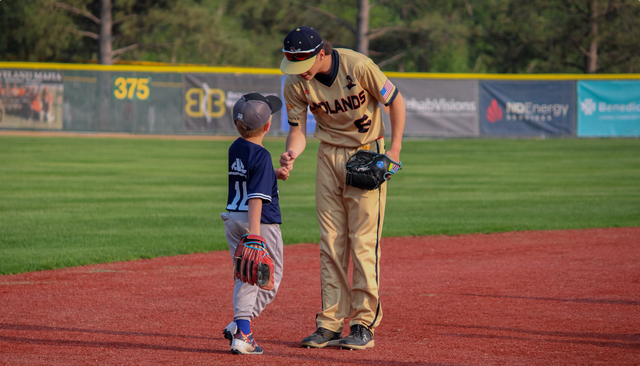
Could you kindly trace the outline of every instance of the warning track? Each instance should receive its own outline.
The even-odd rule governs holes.
[[[315,330],[314,314],[320,309],[319,247],[311,243],[285,246],[285,275],[277,298],[253,324],[254,335],[266,353],[261,356],[232,356],[221,332],[231,319],[232,268],[228,251],[96,265],[0,277],[0,365],[159,365],[235,364],[240,365],[546,365],[637,365],[640,361],[640,228],[618,228],[430,237],[384,238],[382,244],[380,292],[384,317],[375,335],[376,347],[361,352],[336,349],[301,349],[300,340]]]

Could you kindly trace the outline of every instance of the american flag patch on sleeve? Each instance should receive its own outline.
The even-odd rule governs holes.
[[[392,91],[394,87],[392,83],[391,83],[389,79],[387,79],[385,84],[381,90],[380,92],[384,99],[386,100],[390,96]]]

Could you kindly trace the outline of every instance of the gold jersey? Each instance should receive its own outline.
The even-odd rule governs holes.
[[[329,75],[318,75],[309,82],[298,75],[288,75],[284,87],[284,97],[290,125],[301,125],[302,131],[306,131],[307,106],[313,114],[316,120],[315,137],[322,141],[333,145],[353,148],[368,144],[384,135],[385,131],[379,102],[387,106],[392,103],[397,94],[397,89],[373,61],[363,54],[347,49],[334,49],[332,56],[332,69]]]

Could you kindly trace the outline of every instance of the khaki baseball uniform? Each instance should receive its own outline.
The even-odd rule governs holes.
[[[308,106],[317,121],[314,136],[321,141],[318,152],[316,178],[316,207],[320,230],[322,310],[316,317],[317,325],[335,332],[342,331],[344,319],[351,317],[350,325],[363,324],[372,330],[381,322],[382,314],[378,291],[379,277],[380,241],[386,201],[386,183],[376,190],[366,191],[346,185],[346,162],[351,155],[361,148],[381,153],[385,151],[383,136],[385,131],[379,104],[390,105],[398,93],[396,88],[369,58],[359,53],[346,49],[335,49],[332,54],[332,69],[328,75],[318,75],[308,82],[298,75],[289,75],[285,80],[284,95],[290,125],[301,125],[302,131],[306,131],[306,115]],[[354,263],[353,286],[349,284],[347,273],[350,255]]]

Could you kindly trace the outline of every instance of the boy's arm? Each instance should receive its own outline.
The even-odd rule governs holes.
[[[263,203],[261,198],[253,198],[248,200],[248,217],[249,229],[253,235],[254,234],[261,235],[260,232],[261,212]]]
[[[275,169],[274,170],[277,179],[282,179],[280,180],[286,181],[289,177],[289,173],[287,169],[288,168],[282,167],[281,168]]]

